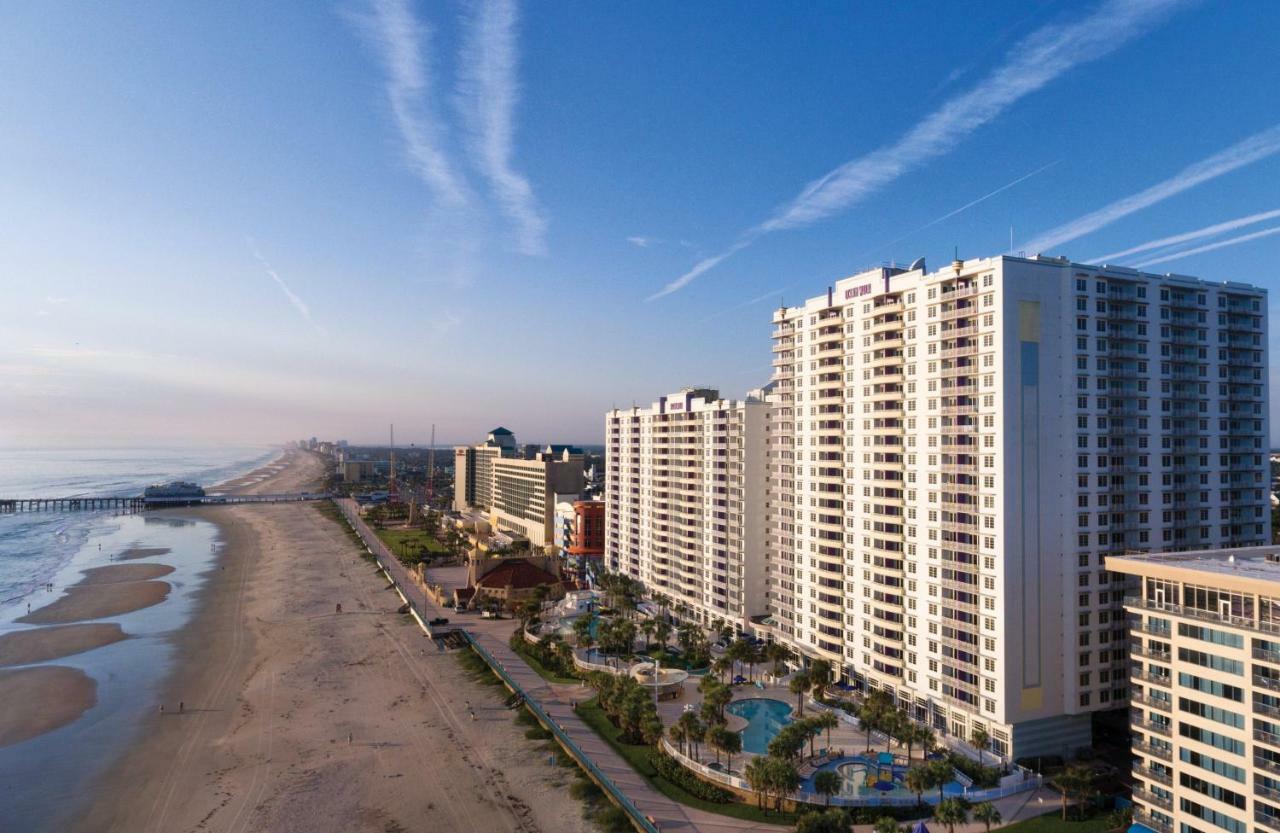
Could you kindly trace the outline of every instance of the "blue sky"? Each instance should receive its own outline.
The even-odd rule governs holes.
[[[392,420],[407,439],[471,440],[500,422],[526,440],[599,441],[604,410],[697,383],[738,395],[768,379],[770,307],[820,293],[830,281],[883,261],[987,256],[1034,243],[1082,261],[1217,224],[1225,228],[1119,258],[1128,264],[1258,235],[1150,268],[1278,288],[1279,237],[1280,207],[1280,7],[1263,1],[1222,4],[1154,0],[959,4],[473,2],[151,4],[128,10],[87,3],[8,4],[0,31],[0,283],[0,445],[83,445],[184,441],[268,441],[309,434],[377,440]]]

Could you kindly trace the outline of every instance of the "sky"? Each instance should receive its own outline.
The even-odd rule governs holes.
[[[395,422],[397,441],[473,442],[501,423],[526,442],[601,442],[604,412],[697,384],[737,396],[768,381],[771,308],[820,294],[832,281],[882,263],[981,257],[1024,250],[1263,285],[1280,304],[1280,4],[1143,0],[960,3],[572,2],[357,0],[333,3],[92,4],[50,1],[5,3],[0,33],[0,446],[127,446],[278,441],[311,435],[374,443]]]

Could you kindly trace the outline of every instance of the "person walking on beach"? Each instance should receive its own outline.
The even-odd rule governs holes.
[[[180,700],[179,707],[179,713],[183,713],[184,711],[184,702]]]

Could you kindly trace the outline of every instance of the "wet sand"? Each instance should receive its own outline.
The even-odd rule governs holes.
[[[168,595],[172,586],[162,581],[121,581],[107,584],[78,584],[67,589],[62,597],[52,603],[16,620],[24,624],[64,624],[116,616],[161,603]]]
[[[40,666],[11,670],[0,670],[0,733],[0,747],[18,743],[53,730],[72,722],[95,704],[97,684],[93,679],[78,669],[59,666]]]
[[[87,569],[83,571],[83,577],[75,586],[101,585],[156,579],[174,572],[174,567],[163,564],[133,564],[131,565],[111,565]]]
[[[207,573],[195,619],[172,637],[178,663],[164,690],[165,716],[148,703],[139,740],[90,790],[88,805],[70,828],[75,831],[196,830],[287,833],[381,833],[412,830],[582,833],[588,829],[579,804],[566,796],[567,774],[533,751],[496,689],[479,687],[462,671],[455,657],[426,638],[410,618],[396,613],[401,600],[367,561],[359,558],[346,532],[312,505],[265,504],[173,510],[185,517],[201,517],[219,525],[224,543],[217,568]],[[320,471],[314,456],[295,453],[290,468],[247,488],[264,491],[290,491],[305,487]],[[185,714],[173,714],[177,700],[185,700]],[[469,700],[477,713],[473,721],[464,703]]]
[[[131,560],[158,556],[166,554],[170,552],[169,548],[157,547],[130,547],[115,556],[116,560]]]
[[[12,632],[0,636],[0,666],[25,665],[69,656],[114,643],[127,638],[120,625],[115,623],[94,623],[30,629]]]

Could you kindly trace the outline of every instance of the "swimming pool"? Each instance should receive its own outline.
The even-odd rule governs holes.
[[[839,796],[847,798],[872,797],[907,797],[915,795],[905,787],[904,778],[906,767],[899,763],[892,763],[892,756],[878,755],[848,756],[822,769],[833,768],[843,777]],[[959,782],[952,780],[943,785],[943,795],[962,795],[965,789]]]
[[[735,701],[727,706],[727,711],[748,721],[748,725],[740,732],[744,751],[760,755],[767,754],[768,743],[776,736],[783,726],[791,721],[792,707],[785,702],[769,698],[752,698]]]
[[[576,620],[576,617],[572,619],[562,619],[559,627],[558,632],[562,637],[572,641],[575,633],[573,625]],[[593,640],[598,638],[600,619],[598,615],[593,613],[585,613],[580,615],[591,616],[590,622],[589,631]]]

